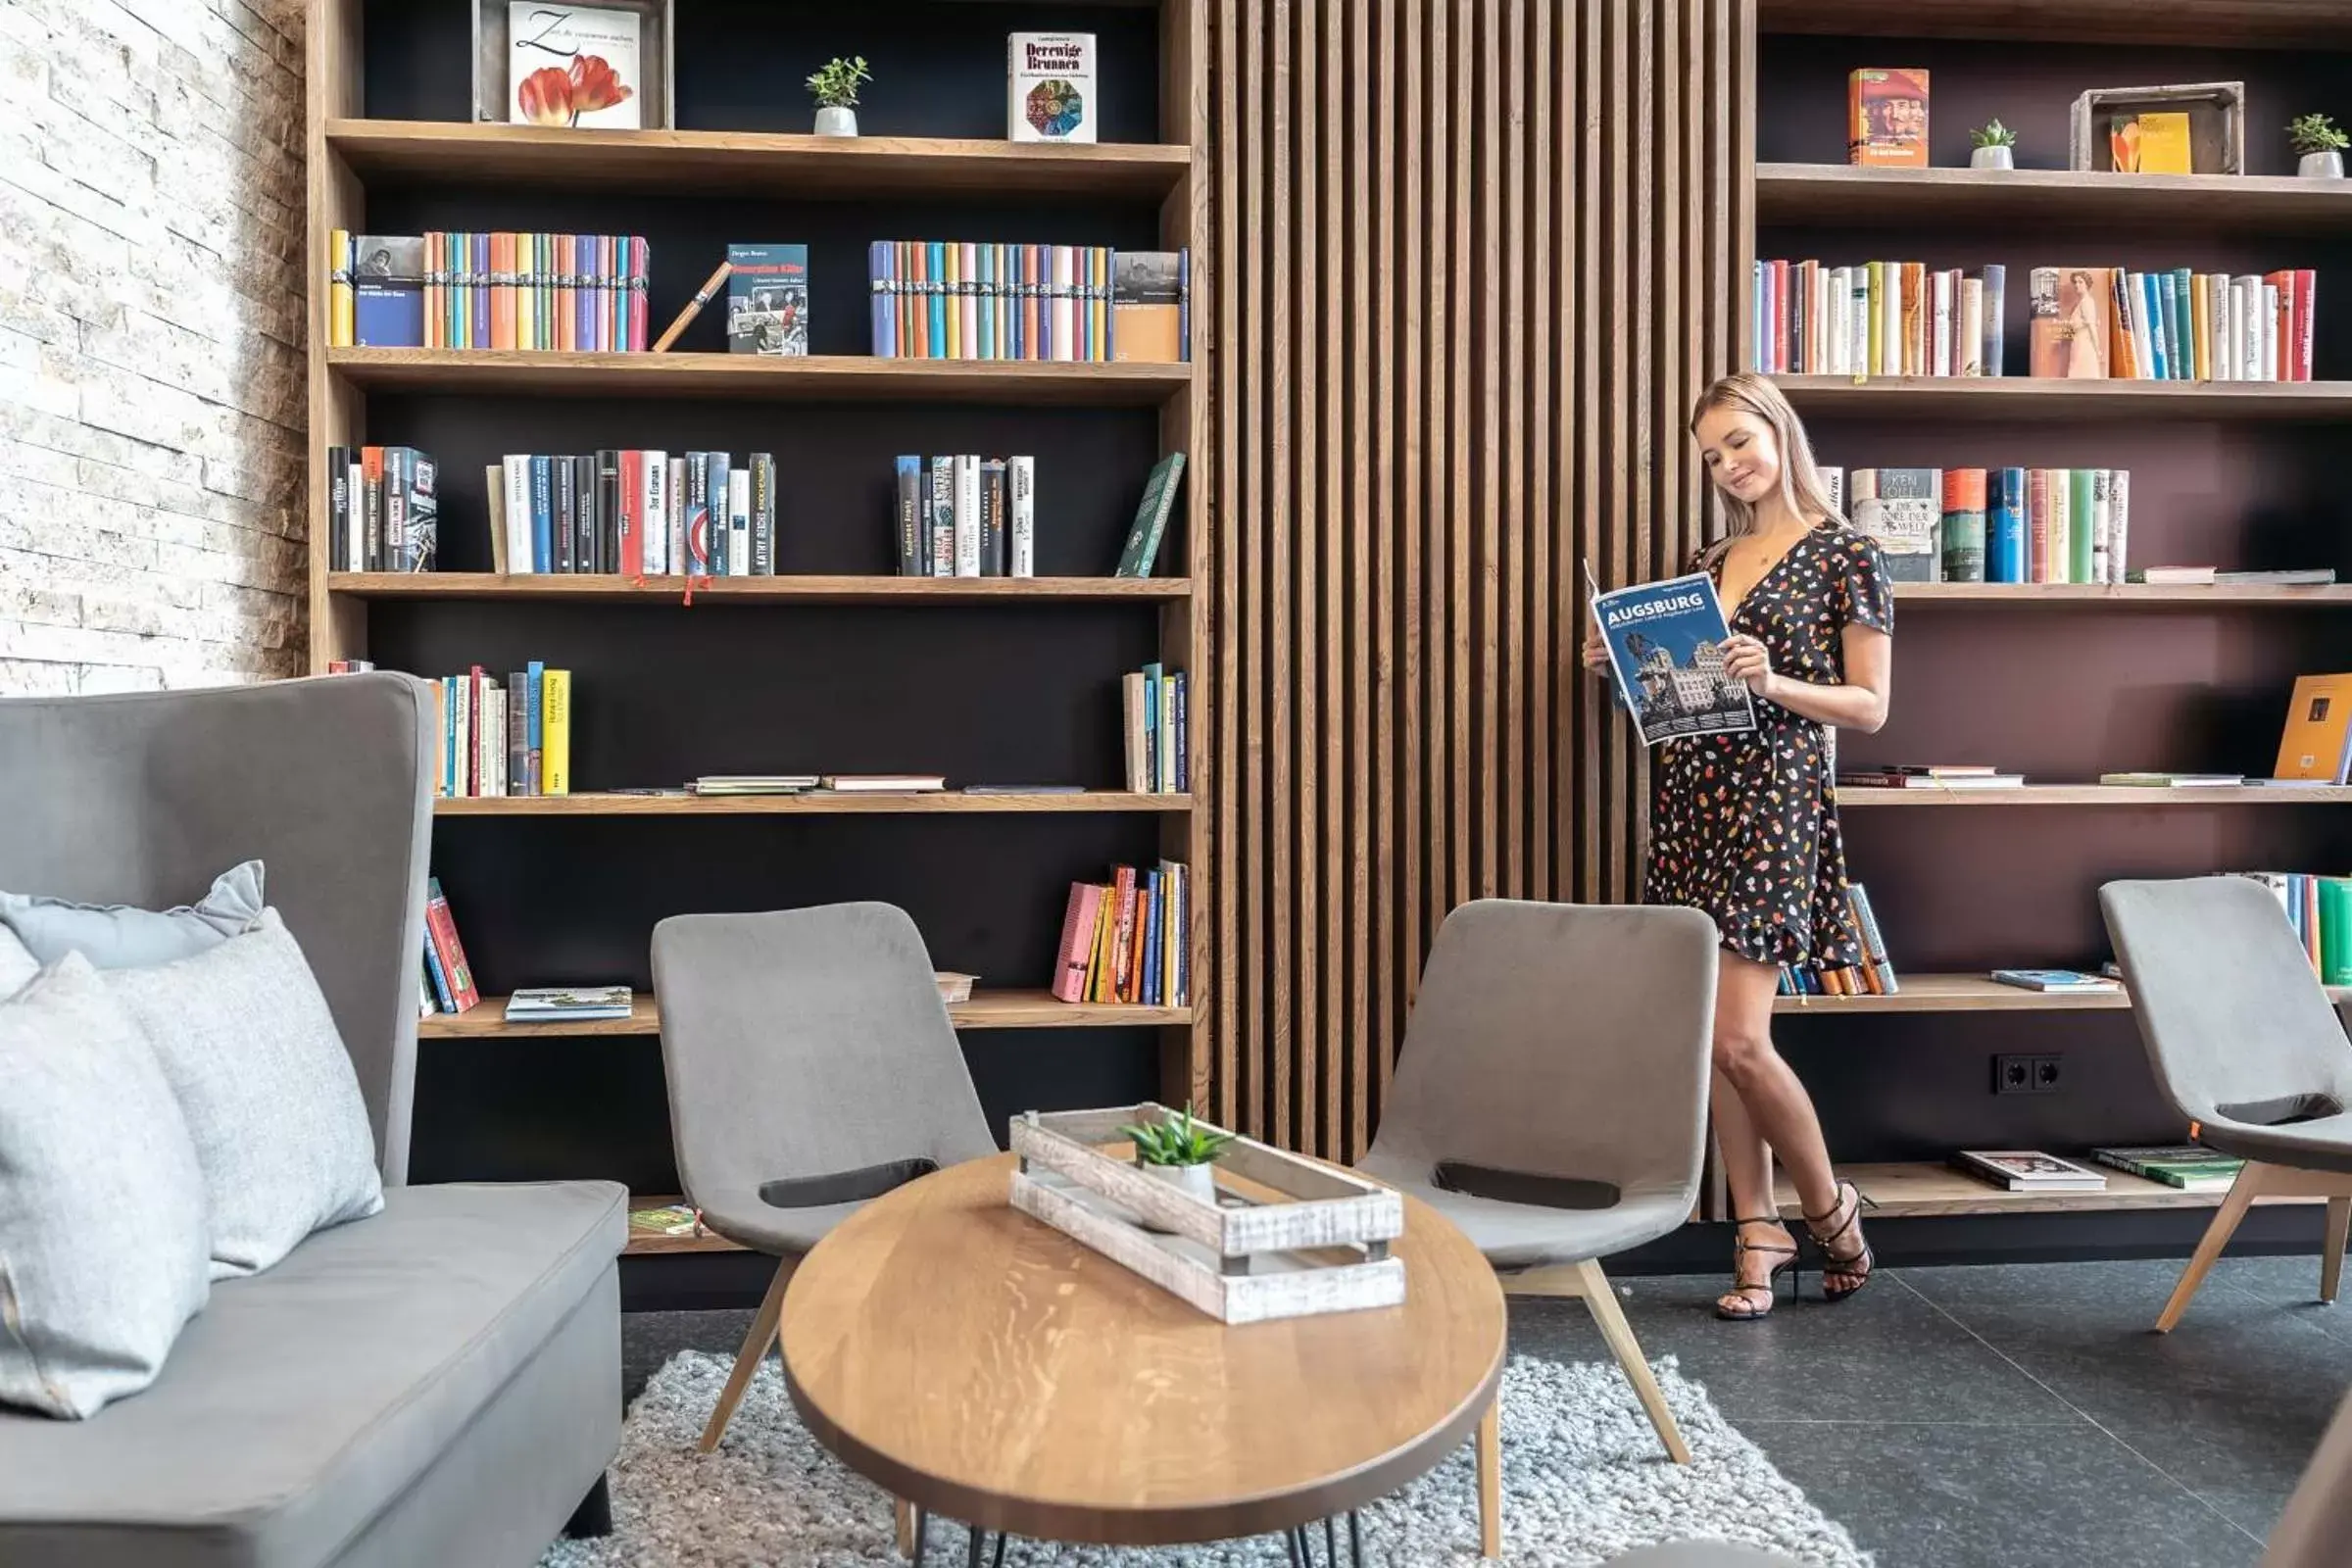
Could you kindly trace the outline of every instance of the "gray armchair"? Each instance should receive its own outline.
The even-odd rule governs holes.
[[[2170,881],[2116,881],[2101,888],[2101,906],[2154,1076],[2182,1118],[2198,1125],[2202,1143],[2246,1160],[2156,1323],[2160,1333],[2173,1329],[2256,1197],[2326,1198],[2321,1298],[2332,1302],[2337,1293],[2352,1204],[2352,1044],[2272,893],[2248,878],[2218,876]]]
[[[0,702],[0,889],[158,907],[188,901],[231,863],[261,858],[268,897],[301,945],[328,1003],[365,1095],[387,1191],[382,1214],[318,1233],[264,1274],[218,1282],[152,1387],[76,1423],[0,1411],[0,1560],[13,1568],[363,1565],[450,1562],[524,1568],[567,1521],[593,1524],[621,1425],[616,1254],[625,1239],[625,1192],[611,1183],[406,1186],[429,805],[424,767],[431,708],[423,683],[388,672],[180,694]]]
[[[1421,1199],[1462,1229],[1490,1259],[1507,1293],[1582,1298],[1673,1459],[1688,1464],[1690,1455],[1598,1259],[1669,1233],[1690,1216],[1702,1158],[1717,956],[1717,932],[1705,914],[1683,908],[1570,906],[1486,899],[1457,906],[1439,929],[1423,977],[1377,1137],[1359,1163],[1363,1171]],[[1498,1411],[1490,1411],[1479,1432],[1482,1482],[1498,1465]],[[1485,1504],[1489,1553],[1499,1548],[1499,1522]]]
[[[918,932],[906,913],[886,904],[858,903],[768,913],[680,915],[659,922],[653,935],[653,968],[663,1016],[662,1039],[676,1157],[685,1192],[712,1231],[780,1261],[702,1441],[704,1452],[715,1448],[758,1365],[776,1341],[784,1294],[797,1259],[862,1203],[922,1173],[997,1152]]]

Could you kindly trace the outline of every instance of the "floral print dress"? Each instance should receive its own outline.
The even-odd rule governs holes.
[[[1828,969],[1858,964],[1861,947],[1847,910],[1844,855],[1834,790],[1833,748],[1822,724],[1757,698],[1757,731],[1741,735],[1692,737],[1663,742],[1653,765],[1652,840],[1644,891],[1645,903],[1698,907],[1715,919],[1724,948],[1757,962]],[[1851,622],[1892,632],[1892,598],[1878,546],[1866,536],[1833,521],[1818,526],[1788,550],[1731,612],[1731,628],[1761,640],[1774,670],[1790,679],[1832,685],[1844,680],[1842,629]],[[1722,551],[1694,560],[1720,582]]]

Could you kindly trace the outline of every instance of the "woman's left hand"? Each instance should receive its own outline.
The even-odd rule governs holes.
[[[1728,674],[1744,682],[1755,697],[1769,699],[1777,677],[1770,667],[1769,655],[1760,640],[1748,634],[1734,634],[1723,643],[1725,669]]]

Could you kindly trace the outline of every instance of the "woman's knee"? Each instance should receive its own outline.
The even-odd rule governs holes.
[[[1749,1080],[1771,1056],[1773,1048],[1768,1033],[1719,1024],[1712,1038],[1712,1059],[1714,1068],[1737,1085]]]

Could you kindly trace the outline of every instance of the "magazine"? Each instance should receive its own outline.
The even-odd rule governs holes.
[[[1712,578],[1703,572],[1606,592],[1597,591],[1588,565],[1586,573],[1594,614],[1608,649],[1620,700],[1632,716],[1644,744],[1685,737],[1753,732],[1757,724],[1747,684],[1724,672],[1722,645],[1730,633]]]

